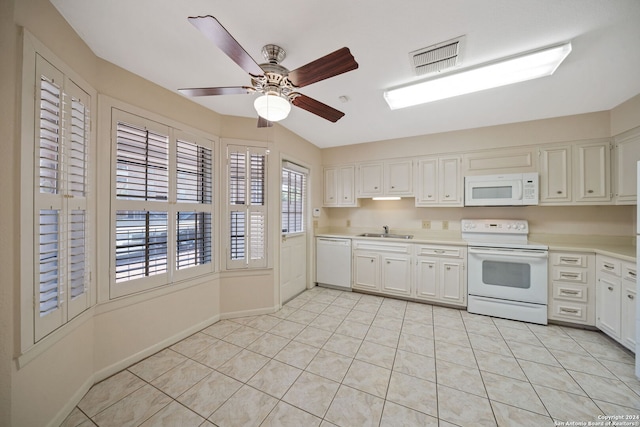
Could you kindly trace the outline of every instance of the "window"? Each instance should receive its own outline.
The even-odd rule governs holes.
[[[115,160],[114,231],[114,275],[111,288],[111,297],[116,297],[169,284],[182,279],[213,271],[212,252],[213,143],[162,124],[114,109],[113,118]]]
[[[91,143],[90,132],[91,96],[40,55],[36,54],[35,66],[36,70],[34,125],[35,158],[33,164],[35,186],[33,195],[34,243],[35,304],[34,317],[34,341],[38,341],[88,308],[90,304],[89,291],[89,249],[90,239],[88,223],[89,219],[87,199],[88,193],[89,152]]]
[[[266,196],[267,174],[267,160],[268,150],[256,147],[235,146],[229,145],[227,152],[228,205],[229,231],[227,269],[267,267],[267,211]]]
[[[306,183],[308,171],[304,168],[289,162],[284,162],[282,169],[282,197],[281,204],[282,226],[282,234],[302,233],[305,231],[306,189]]]

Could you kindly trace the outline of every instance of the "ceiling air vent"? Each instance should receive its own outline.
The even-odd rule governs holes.
[[[459,66],[462,63],[461,58],[462,49],[464,40],[464,35],[457,38],[421,49],[411,52],[410,55],[411,64],[414,69],[416,75],[421,76],[439,72]]]

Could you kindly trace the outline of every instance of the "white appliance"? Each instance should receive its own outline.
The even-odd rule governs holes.
[[[342,238],[320,237],[316,237],[316,281],[319,286],[324,286],[342,289],[351,289],[351,240]]]
[[[462,220],[462,238],[468,242],[467,280],[468,284],[468,312],[547,325],[548,263],[548,246],[528,244],[528,222],[524,220],[481,220]]]
[[[465,206],[506,206],[537,205],[539,200],[539,178],[537,173],[526,173],[522,174],[513,174],[491,175],[469,176],[465,176],[465,190],[464,194],[465,202]]]

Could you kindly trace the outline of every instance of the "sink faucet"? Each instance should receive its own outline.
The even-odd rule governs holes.
[[[384,234],[389,234],[389,226],[385,225],[383,226],[384,232]]]

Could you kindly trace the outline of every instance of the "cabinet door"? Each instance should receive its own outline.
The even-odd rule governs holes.
[[[540,183],[540,203],[567,203],[571,202],[571,146],[562,146],[561,147],[547,148],[541,150]]]
[[[383,255],[381,259],[382,280],[381,285],[382,291],[384,292],[406,296],[411,296],[411,274],[410,270],[411,266],[411,257],[403,256]]]
[[[384,178],[385,182],[385,193],[389,195],[405,195],[409,196],[413,195],[412,176],[412,166],[413,164],[411,160],[404,160],[400,161],[392,161],[385,164]]]
[[[440,297],[442,301],[454,304],[464,304],[466,297],[466,289],[463,270],[463,264],[459,261],[440,261]]]
[[[575,172],[575,202],[602,202],[611,200],[610,183],[610,142],[605,142],[578,144],[574,147],[576,151],[575,156],[576,165]]]
[[[336,206],[338,203],[338,196],[337,192],[338,184],[338,172],[336,168],[324,168],[324,193],[323,202],[324,206]]]
[[[623,288],[621,306],[621,341],[624,346],[635,352],[636,336],[635,338],[636,324],[636,283],[625,280],[623,280]]]
[[[621,282],[620,278],[607,274],[599,274],[597,284],[596,307],[596,326],[603,331],[617,340],[620,340],[620,323],[621,317],[620,312],[621,290]]]
[[[452,157],[440,158],[438,162],[438,174],[439,200],[440,204],[462,206],[463,201],[462,194],[462,180],[460,168],[461,162],[461,157]]]
[[[354,273],[353,288],[357,288],[372,291],[380,291],[379,280],[379,258],[377,254],[359,253],[354,253]]]
[[[416,279],[416,298],[427,299],[433,300],[437,298],[438,294],[438,282],[439,276],[437,272],[438,263],[437,260],[429,258],[424,258],[420,257],[417,262]]]
[[[630,132],[626,133],[621,137],[616,139],[616,144],[614,168],[615,185],[616,204],[636,204],[637,194],[637,175],[636,177],[637,162],[640,161],[640,127]]]
[[[383,167],[382,163],[376,163],[374,164],[363,164],[359,166],[359,197],[368,197],[379,196],[383,194]]]
[[[416,197],[415,202],[416,206],[432,205],[438,202],[438,195],[437,191],[438,187],[438,158],[424,158],[417,161],[417,173],[418,177],[416,181]]]
[[[338,197],[339,199],[338,204],[344,206],[356,206],[355,187],[355,166],[344,166],[339,168],[338,175]]]

